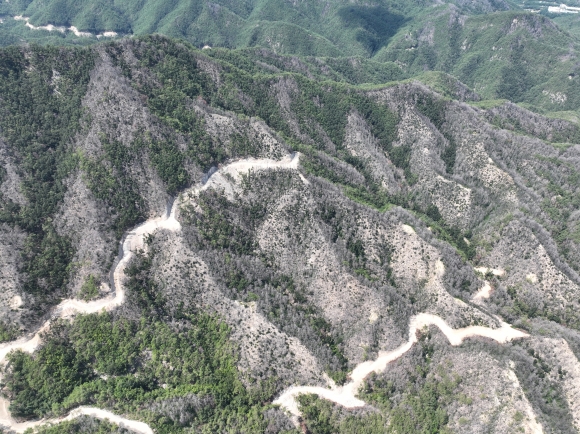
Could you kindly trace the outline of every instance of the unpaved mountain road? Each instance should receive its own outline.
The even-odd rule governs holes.
[[[473,326],[460,329],[452,329],[439,317],[425,312],[413,317],[410,322],[409,331],[409,341],[394,351],[380,353],[376,360],[361,363],[351,373],[351,382],[339,388],[335,385],[328,389],[322,387],[306,386],[293,386],[286,390],[273,402],[284,408],[297,417],[300,413],[295,399],[299,394],[313,393],[348,408],[361,407],[366,403],[355,397],[364,379],[372,372],[382,372],[393,361],[405,354],[417,341],[417,332],[426,326],[435,325],[444,333],[451,345],[460,345],[466,338],[478,336],[485,337],[504,343],[519,338],[523,338],[528,335],[512,328],[508,324],[502,323],[502,327],[495,329],[479,326]],[[125,301],[125,293],[123,285],[124,271],[136,250],[144,249],[146,237],[159,229],[178,231],[182,228],[175,215],[180,202],[176,200],[167,215],[149,220],[126,233],[123,242],[121,256],[113,271],[113,276],[115,295],[91,302],[85,302],[74,299],[65,300],[55,308],[54,319],[69,318],[80,313],[86,314],[115,309]],[[293,154],[279,161],[267,159],[247,159],[234,162],[219,169],[209,177],[202,187],[190,190],[189,198],[208,188],[216,188],[223,189],[225,193],[233,192],[242,175],[251,171],[278,169],[298,169],[299,154]],[[140,434],[153,434],[153,430],[145,423],[125,418],[101,409],[90,407],[78,407],[62,418],[46,419],[21,423],[13,419],[9,411],[9,401],[0,397],[0,424],[16,432],[20,432],[46,424],[54,424],[86,415],[101,419],[107,419],[116,424]],[[33,353],[41,342],[41,334],[51,326],[49,320],[30,338],[23,338],[0,345],[0,365],[4,365],[6,357],[13,349]],[[304,183],[308,184],[307,180],[299,174]]]
[[[458,329],[453,329],[441,318],[433,314],[421,313],[411,318],[409,329],[409,341],[391,352],[380,352],[377,360],[360,363],[350,374],[351,381],[343,386],[334,386],[329,389],[318,386],[292,386],[284,392],[273,402],[282,406],[295,416],[300,416],[296,397],[301,394],[316,394],[326,399],[348,408],[363,407],[366,403],[357,398],[356,395],[365,378],[372,372],[379,373],[385,370],[388,364],[402,356],[418,341],[417,332],[430,325],[435,325],[441,330],[453,346],[459,345],[466,339],[472,337],[486,337],[501,343],[505,343],[514,339],[527,337],[527,334],[513,328],[506,323],[502,323],[502,327],[496,329],[480,326],[474,326]]]
[[[75,299],[64,300],[55,309],[54,318],[69,318],[78,313],[86,314],[99,312],[105,310],[111,310],[122,304],[126,298],[123,283],[125,268],[133,256],[134,251],[145,247],[145,240],[148,235],[153,233],[158,229],[164,229],[174,231],[180,230],[181,226],[175,218],[175,209],[178,203],[175,203],[169,215],[148,220],[127,233],[124,238],[121,258],[116,265],[113,274],[116,295],[91,302],[85,302]],[[151,428],[145,423],[127,419],[101,409],[89,407],[80,407],[70,412],[66,417],[53,419],[45,419],[20,423],[13,419],[8,409],[9,404],[6,399],[0,397],[0,425],[6,426],[17,432],[22,432],[29,428],[33,428],[41,425],[58,423],[63,421],[70,420],[82,415],[87,415],[102,419],[107,419],[119,425],[141,434],[153,434]],[[14,350],[18,350],[33,353],[41,342],[41,334],[50,328],[50,319],[40,328],[32,338],[24,338],[8,343],[0,345],[0,365],[4,365],[7,354]]]
[[[69,299],[65,300],[55,307],[52,320],[62,318],[71,318],[77,314],[88,314],[113,309],[121,305],[125,300],[125,290],[123,284],[125,268],[133,257],[135,251],[145,248],[145,239],[159,229],[163,229],[176,232],[182,228],[176,217],[176,212],[180,202],[176,199],[170,211],[164,216],[150,219],[127,232],[123,238],[119,261],[114,266],[113,275],[114,295],[90,302],[86,302],[76,299]],[[153,432],[147,424],[118,416],[108,411],[90,407],[79,407],[69,413],[66,417],[53,419],[45,419],[20,423],[13,419],[9,411],[9,402],[4,398],[0,397],[0,426],[5,426],[14,431],[19,432],[46,424],[52,424],[73,419],[81,415],[88,415],[102,419],[108,419],[113,422],[141,434],[152,434]],[[286,157],[279,161],[267,159],[250,159],[240,160],[224,166],[211,175],[202,187],[193,189],[194,193],[212,187],[231,186],[231,180],[238,181],[245,172],[277,169],[297,169],[300,155],[296,153]],[[24,337],[8,343],[0,344],[0,366],[4,365],[8,354],[12,351],[19,350],[30,353],[34,352],[41,343],[41,334],[49,329],[51,320],[49,320],[31,337]],[[0,372],[0,381],[2,377]]]

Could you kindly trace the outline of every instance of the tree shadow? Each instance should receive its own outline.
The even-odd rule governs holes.
[[[356,38],[369,52],[371,56],[387,44],[389,40],[407,20],[404,16],[390,12],[386,7],[380,6],[369,7],[361,6],[346,6],[339,9],[338,14],[347,28],[353,28],[357,29]]]

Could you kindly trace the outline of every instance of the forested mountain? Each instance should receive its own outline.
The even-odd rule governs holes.
[[[12,415],[0,412],[7,431],[28,419],[62,417],[80,406],[95,406],[145,423],[156,432],[309,432],[313,433],[516,432],[573,433],[580,428],[580,171],[580,127],[573,121],[543,116],[508,101],[487,101],[459,80],[443,73],[427,73],[411,81],[378,61],[285,57],[264,49],[203,49],[161,36],[147,36],[77,48],[33,45],[0,49],[0,273],[2,277],[0,354],[20,337],[22,350],[8,353],[1,383]],[[416,341],[385,368],[366,376],[357,395],[364,405],[351,408],[306,393],[297,398],[300,419],[273,403],[290,385],[334,387],[353,381],[353,369],[415,339],[409,321],[426,313],[440,320],[471,337],[454,341],[443,326],[421,327]],[[42,432],[117,432],[117,425],[84,416],[52,427],[40,426]],[[63,299],[105,300],[115,293],[123,299],[110,309],[70,317]],[[144,221],[152,228],[126,264],[127,252]],[[45,320],[52,317],[34,353],[25,345]],[[392,83],[362,87],[363,76]],[[507,326],[518,338],[499,338]]]
[[[577,16],[549,12],[556,4],[526,0],[299,1],[13,0],[0,3],[0,224],[0,432],[87,433],[127,432],[150,433],[576,433],[580,431],[580,104]]]
[[[507,99],[513,102],[530,104],[533,110],[564,111],[575,110],[580,104],[577,55],[579,42],[575,30],[580,24],[575,17],[561,21],[563,27],[559,28],[548,16],[564,20],[563,16],[548,13],[548,2],[492,0],[478,1],[457,0],[444,2],[377,0],[371,2],[258,0],[208,2],[200,0],[161,1],[65,0],[15,0],[0,3],[0,44],[16,44],[26,41],[57,44],[90,44],[99,38],[158,33],[186,40],[200,48],[204,46],[239,49],[257,47],[264,50],[260,56],[273,57],[280,55],[314,56],[311,62],[333,62],[346,69],[349,64],[362,64],[367,72],[356,77],[341,76],[340,80],[379,84],[390,78],[414,77],[426,71],[441,71],[453,75],[485,99]]]
[[[510,9],[506,1],[500,0],[471,2],[462,0],[450,2],[442,7],[424,0],[401,2],[389,0],[375,0],[371,2],[327,1],[312,1],[292,2],[281,0],[218,0],[214,2],[199,0],[178,0],[169,2],[157,0],[130,0],[126,1],[104,0],[14,0],[1,5],[1,11],[7,15],[29,17],[32,25],[74,26],[80,30],[97,34],[106,31],[138,35],[154,33],[161,33],[190,40],[193,44],[209,44],[233,48],[257,45],[278,46],[281,52],[296,54],[336,55],[372,54],[387,44],[390,38],[409,22],[427,14],[438,13],[448,13],[448,6],[459,13],[473,14]]]

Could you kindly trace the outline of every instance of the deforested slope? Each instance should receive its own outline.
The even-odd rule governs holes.
[[[434,89],[414,80],[366,89],[298,72],[249,68],[256,53],[240,51],[216,55],[164,37],[152,36],[77,48],[24,47],[0,49],[0,204],[3,292],[0,329],[3,349],[16,339],[29,340],[49,318],[53,318],[34,351],[9,353],[3,372],[3,393],[18,421],[63,418],[76,408],[95,407],[145,424],[158,432],[294,432],[298,429],[329,432],[411,432],[424,429],[459,432],[576,432],[579,418],[574,385],[580,349],[578,306],[580,298],[579,127],[572,122],[544,117],[508,102],[490,106],[472,101],[464,84],[434,80]],[[362,386],[352,392],[360,407],[306,395],[294,397],[301,420],[274,404],[288,390],[332,391],[350,383]],[[122,286],[125,301],[105,312],[72,313],[117,297]],[[103,430],[107,423],[84,418],[64,422],[69,429]],[[361,368],[403,347],[406,351],[361,378]],[[161,218],[171,212],[180,230],[164,229]],[[133,250],[131,261],[117,262],[120,242],[124,251]],[[460,330],[477,331],[461,341],[450,340]],[[519,339],[493,339],[507,329]],[[64,299],[71,315],[60,321]],[[143,240],[131,245],[135,233]]]

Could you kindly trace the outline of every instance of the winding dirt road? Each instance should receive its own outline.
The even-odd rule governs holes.
[[[124,271],[137,250],[144,249],[146,237],[159,229],[178,231],[182,228],[176,217],[176,212],[180,201],[175,200],[171,209],[167,214],[161,217],[150,219],[126,233],[123,240],[119,259],[113,270],[114,295],[90,302],[86,302],[76,299],[69,299],[65,300],[55,307],[52,320],[62,318],[70,318],[79,313],[87,314],[112,310],[125,302],[125,293],[123,282],[125,276]],[[91,407],[80,407],[72,411],[66,416],[61,418],[30,421],[20,423],[13,419],[9,411],[9,402],[0,396],[0,425],[8,427],[13,431],[20,432],[46,424],[52,424],[73,419],[81,415],[88,415],[101,419],[107,419],[117,424],[140,434],[153,434],[152,430],[147,424],[118,416],[108,411]],[[277,161],[269,159],[246,159],[237,161],[224,166],[211,175],[201,188],[192,189],[193,194],[211,187],[232,187],[231,180],[239,181],[241,175],[250,171],[256,171],[276,169],[288,169],[297,170],[299,162],[300,154],[296,153]],[[41,342],[41,336],[51,325],[50,319],[31,337],[24,337],[8,343],[0,344],[0,366],[4,365],[8,354],[12,351],[19,350],[30,353],[34,352]],[[300,175],[304,182],[308,182]]]
[[[329,389],[318,386],[292,386],[273,402],[288,410],[295,417],[300,416],[296,397],[301,394],[314,394],[348,408],[362,407],[367,403],[355,397],[364,380],[372,372],[379,373],[385,370],[388,364],[405,354],[418,341],[417,332],[427,326],[435,325],[444,333],[451,345],[456,346],[461,344],[466,338],[478,336],[492,339],[500,343],[505,343],[514,339],[527,337],[527,334],[513,328],[504,322],[499,329],[493,329],[481,326],[474,326],[458,329],[453,329],[440,317],[426,313],[421,313],[411,318],[409,329],[409,341],[395,350],[388,352],[381,352],[376,360],[360,363],[350,374],[351,381],[343,386],[335,386]]]
[[[300,415],[296,399],[298,394],[313,393],[348,408],[365,406],[365,402],[358,399],[356,395],[364,379],[372,372],[382,372],[393,361],[405,354],[417,341],[417,331],[428,325],[436,325],[445,335],[452,345],[460,345],[464,339],[475,336],[484,336],[502,343],[528,336],[504,323],[501,328],[495,329],[477,326],[453,330],[438,316],[424,313],[411,318],[409,330],[409,341],[394,351],[380,353],[376,360],[361,363],[351,372],[351,382],[341,387],[334,386],[330,389],[314,386],[293,386],[286,390],[274,403],[280,405],[296,416]],[[144,249],[146,237],[159,229],[178,231],[182,228],[175,215],[180,202],[176,199],[168,215],[148,220],[125,234],[119,262],[114,267],[113,276],[115,295],[91,302],[85,302],[74,299],[65,300],[56,307],[53,318],[69,318],[79,313],[91,313],[114,309],[125,301],[125,293],[123,284],[125,268],[137,249]],[[145,423],[121,417],[105,410],[91,407],[78,407],[62,418],[37,420],[20,423],[12,418],[8,409],[10,403],[5,399],[0,397],[0,425],[4,425],[17,432],[47,424],[54,424],[86,415],[110,421],[140,434],[153,434],[152,429]],[[240,180],[242,174],[254,171],[273,169],[298,169],[299,154],[297,153],[279,161],[264,159],[245,159],[224,166],[211,175],[201,188],[190,190],[194,194],[208,188],[223,188],[226,194],[236,188],[235,183]],[[49,320],[30,338],[22,338],[12,342],[0,345],[0,365],[4,365],[6,357],[11,351],[18,350],[33,353],[41,342],[41,334],[51,326]],[[304,183],[308,184],[307,179],[300,175]]]
[[[113,31],[106,31],[102,33],[98,34],[94,34],[89,32],[85,32],[79,31],[77,27],[73,26],[68,27],[62,26],[57,26],[50,24],[43,26],[34,26],[29,22],[30,18],[20,15],[12,17],[15,21],[24,21],[26,26],[32,30],[43,30],[51,32],[55,31],[59,32],[63,34],[68,31],[72,32],[75,36],[80,37],[95,37],[99,39],[104,38],[110,38],[118,36],[118,33]]]
[[[123,240],[121,258],[116,265],[113,272],[115,295],[91,302],[86,302],[75,299],[64,300],[55,309],[53,318],[69,318],[79,313],[89,314],[116,308],[125,301],[125,293],[123,283],[125,267],[134,255],[134,251],[144,248],[146,236],[153,233],[158,229],[165,229],[173,231],[181,230],[181,226],[175,217],[177,204],[176,200],[169,215],[148,220],[127,233]],[[117,424],[140,434],[154,434],[147,424],[117,416],[110,412],[101,409],[89,407],[80,407],[70,412],[66,417],[54,419],[45,419],[20,423],[13,419],[8,409],[9,405],[7,400],[0,397],[0,424],[9,427],[12,431],[21,432],[45,424],[52,424],[73,419],[81,415],[89,415],[101,419],[107,419]],[[30,353],[34,352],[41,342],[41,334],[50,327],[51,319],[40,328],[32,338],[24,338],[8,343],[0,345],[0,365],[4,365],[6,357],[11,351],[18,350]]]

